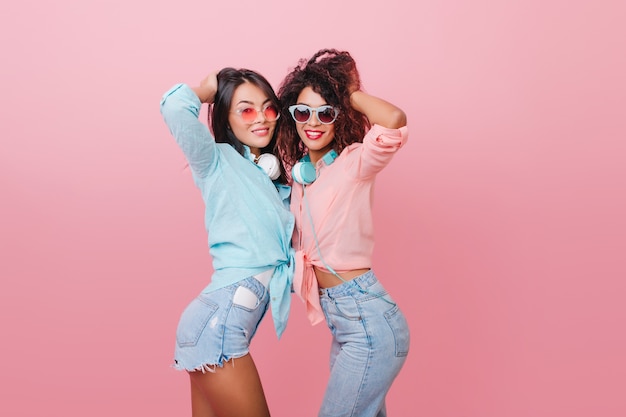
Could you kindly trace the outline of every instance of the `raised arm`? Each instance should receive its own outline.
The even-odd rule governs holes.
[[[203,103],[213,103],[215,96],[217,92],[218,83],[217,78],[217,72],[213,72],[207,76],[201,82],[199,86],[191,88],[196,94],[199,100]]]
[[[366,93],[360,90],[354,90],[350,96],[350,102],[354,109],[364,114],[369,120],[372,127],[363,140],[358,175],[363,178],[374,176],[379,172],[389,163],[393,156],[404,144],[408,137],[406,114],[398,107],[384,100]]]
[[[364,114],[369,120],[371,125],[377,124],[386,128],[395,129],[406,126],[407,122],[406,114],[398,107],[382,99],[366,93],[360,90],[356,90],[350,94],[350,103],[354,109]]]
[[[161,112],[172,135],[183,152],[194,174],[199,177],[207,176],[215,159],[216,146],[215,141],[207,126],[198,120],[202,103],[212,103],[217,89],[217,81],[216,74],[210,74],[196,87],[190,87],[185,84],[178,84],[165,93],[161,101]]]

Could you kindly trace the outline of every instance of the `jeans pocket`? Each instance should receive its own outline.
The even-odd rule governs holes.
[[[408,324],[403,314],[397,305],[383,314],[393,334],[395,343],[395,356],[400,357],[407,356],[408,354],[410,342],[410,334]]]
[[[343,297],[339,299],[333,299],[330,301],[334,309],[335,313],[342,318],[351,321],[361,321],[362,319],[358,304],[353,297]]]
[[[250,289],[244,286],[239,286],[236,290],[233,296],[233,306],[241,307],[249,311],[254,310],[259,304],[259,299],[255,293]]]
[[[218,305],[198,295],[185,309],[181,316],[176,333],[177,344],[181,347],[187,347],[196,345],[208,322],[218,309]]]
[[[244,311],[251,312],[256,311],[265,301],[269,296],[268,290],[263,284],[253,277],[249,277],[232,285],[236,287],[236,288],[232,296],[233,307]]]

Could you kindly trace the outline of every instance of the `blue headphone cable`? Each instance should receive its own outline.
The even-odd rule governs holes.
[[[381,293],[373,294],[366,289],[362,288],[357,282],[351,281],[346,280],[339,275],[335,270],[326,263],[322,255],[319,245],[318,239],[315,230],[312,217],[309,209],[308,202],[306,196],[306,185],[302,185],[303,191],[303,199],[308,219],[310,223],[317,251],[321,261],[325,267],[329,271],[343,282],[346,283],[352,282],[358,289],[361,293],[366,294],[370,294],[378,298],[382,298],[382,300],[390,304],[395,306],[397,304],[395,302],[388,300],[383,297],[387,294]]]

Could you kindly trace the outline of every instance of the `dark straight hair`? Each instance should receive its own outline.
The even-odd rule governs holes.
[[[229,120],[229,114],[235,90],[241,85],[247,82],[256,86],[262,90],[276,108],[281,109],[280,102],[272,87],[265,77],[254,71],[247,69],[237,69],[230,67],[226,67],[219,71],[217,75],[218,87],[213,104],[209,107],[208,122],[217,143],[226,143],[232,146],[239,154],[244,155],[244,146],[234,134],[230,127]],[[261,153],[270,153],[277,155],[276,148],[276,133],[282,120],[280,118],[276,121],[276,125],[272,138],[267,146],[261,149]],[[278,181],[285,184],[287,180],[282,164],[280,164],[281,174]]]

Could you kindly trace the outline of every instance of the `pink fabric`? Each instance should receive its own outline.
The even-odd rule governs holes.
[[[313,325],[320,323],[325,318],[319,301],[319,290],[312,264],[307,260],[303,250],[297,250],[295,256],[295,268],[293,285],[295,293],[298,294],[305,304],[306,313],[308,318]]]
[[[374,244],[374,235],[372,213],[372,206],[375,177],[389,162],[397,150],[405,144],[408,138],[408,129],[404,127],[399,129],[389,129],[375,124],[366,135],[362,143],[355,143],[344,149],[332,164],[327,166],[321,160],[316,164],[317,180],[305,188],[300,184],[294,182],[292,191],[291,206],[296,222],[292,244],[296,251],[296,264],[293,284],[294,290],[305,303],[308,318],[314,326],[325,319],[319,302],[319,290],[313,266],[326,270],[329,266],[339,273],[360,268],[371,268],[371,260]],[[315,225],[315,233],[311,226],[310,217]],[[315,235],[319,244],[317,248]]]

